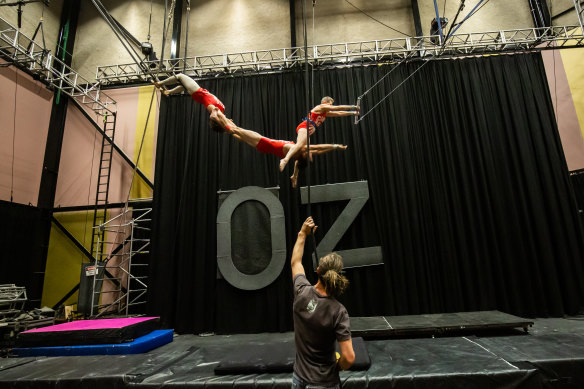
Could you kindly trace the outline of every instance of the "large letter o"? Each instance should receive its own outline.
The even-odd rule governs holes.
[[[237,288],[245,290],[255,290],[263,288],[272,283],[279,275],[283,269],[286,257],[285,225],[284,220],[284,210],[278,198],[268,190],[260,187],[250,186],[241,188],[234,192],[225,199],[218,211],[217,220],[217,261],[220,272],[229,283]],[[257,274],[250,275],[240,272],[234,265],[231,254],[231,216],[238,205],[249,200],[254,200],[263,203],[269,211],[271,224],[271,236],[272,256],[269,264],[264,270]]]

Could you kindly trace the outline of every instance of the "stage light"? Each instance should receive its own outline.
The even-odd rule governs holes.
[[[435,36],[439,35],[438,22],[437,24],[436,18],[434,18],[431,23],[430,35],[434,36],[431,39],[432,43],[437,44],[439,43],[439,39]],[[444,35],[444,29],[447,25],[449,20],[447,19],[449,18],[442,17],[441,16],[440,21],[442,32]]]
[[[150,55],[153,51],[153,47],[151,43],[149,42],[142,42],[141,45],[141,50],[142,54],[146,55],[146,56]]]

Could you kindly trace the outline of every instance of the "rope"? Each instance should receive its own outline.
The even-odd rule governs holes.
[[[153,100],[157,90],[154,86],[153,89],[145,125],[135,165],[132,172],[132,176],[127,196],[125,201],[123,222],[119,223],[116,233],[116,237],[120,233],[121,225],[125,223],[125,218],[127,213],[130,195],[136,174],[136,172],[144,141],[147,128],[151,113]],[[162,43],[162,49],[161,60],[160,64],[162,64],[162,60],[164,48],[164,44],[166,37],[167,30],[166,25],[166,16],[164,20]],[[111,245],[110,250],[107,257],[109,259],[114,249],[113,245]],[[167,12],[167,1],[165,0],[165,16]],[[93,3],[100,0],[91,0],[95,2]],[[151,76],[153,74],[149,73]]]
[[[119,34],[117,27],[114,22],[110,19],[111,15],[109,13],[103,5],[100,0],[91,0],[108,25],[109,25],[112,30],[132,59],[141,69],[143,73],[150,75],[152,78],[151,72],[149,68],[142,60],[140,56],[131,45],[129,45],[125,38]]]
[[[183,69],[183,73],[187,72],[186,71],[186,62],[187,54],[188,42],[189,28],[190,8],[190,0],[186,0],[187,2],[187,13],[186,18],[185,47],[184,52]]]
[[[14,177],[15,152],[15,146],[16,124],[16,117],[17,99],[18,77],[18,71],[19,70],[15,69],[15,82],[14,103],[13,126],[12,152],[11,175],[10,201],[13,202]]]
[[[308,69],[308,57],[307,34],[306,11],[306,0],[303,0],[303,27],[304,37],[305,67],[305,87],[307,110],[306,122],[307,140],[307,166],[306,170],[307,184],[307,207],[308,215],[312,216],[311,206],[310,191],[310,133],[309,129],[311,108],[310,107],[310,93]],[[318,258],[316,243],[314,233],[311,233],[315,256]],[[314,4],[313,9],[314,11]]]
[[[93,144],[92,157],[90,175],[88,183],[88,194],[86,204],[90,204],[91,186],[93,174],[93,169],[95,160],[96,142],[98,131],[94,131],[94,139]],[[86,247],[87,235],[88,216],[91,210],[86,210],[86,214],[84,228],[83,242],[83,246]],[[83,253],[80,253],[81,263],[83,263],[84,256]],[[90,248],[89,250],[91,250],[91,246]]]
[[[153,4],[153,0],[151,0],[150,3],[150,9],[149,22],[149,26],[147,38],[147,41],[150,42],[151,36],[151,24],[152,16]]]

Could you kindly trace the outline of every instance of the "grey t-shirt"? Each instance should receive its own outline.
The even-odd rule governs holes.
[[[340,382],[338,372],[336,368],[335,341],[345,341],[351,339],[349,315],[345,307],[332,296],[324,296],[318,293],[314,287],[308,281],[304,274],[298,274],[294,279],[294,293],[293,312],[295,332],[296,355],[294,367],[294,371],[301,379],[309,383],[324,386],[334,386]]]

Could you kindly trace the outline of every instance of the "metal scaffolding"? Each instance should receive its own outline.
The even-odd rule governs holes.
[[[91,82],[81,76],[75,71],[53,55],[46,48],[42,47],[6,21],[0,17],[0,57],[29,73],[76,100],[82,105],[99,115],[112,114],[116,113],[116,101],[100,90],[100,82]]]
[[[123,315],[128,316],[132,307],[146,303],[150,237],[151,208],[124,208],[121,213],[102,224],[93,228],[101,232],[94,234],[98,237],[95,267],[97,271],[93,272],[93,283],[91,303],[91,317],[99,317],[105,315]],[[106,276],[107,272],[113,276]],[[107,281],[113,285],[106,285]],[[105,240],[101,241],[102,235]]]
[[[490,54],[510,52],[519,52],[557,48],[580,47],[584,46],[584,37],[580,26],[558,26],[542,28],[531,28],[474,33],[454,34],[444,46],[433,43],[437,36],[411,37],[336,44],[308,46],[308,62],[313,66],[337,66],[398,61],[408,57],[438,58],[443,57]],[[205,56],[199,56],[164,60],[162,70],[158,67],[159,61],[146,62],[153,70],[146,75],[136,63],[101,66],[97,68],[96,79],[104,85],[147,81],[150,74],[161,76],[178,72],[183,72],[198,77],[271,72],[302,66],[304,59],[304,47],[252,51]]]

